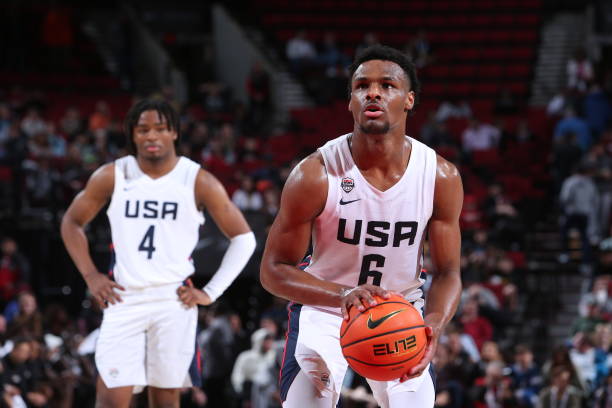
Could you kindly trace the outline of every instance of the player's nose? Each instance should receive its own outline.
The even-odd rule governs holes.
[[[381,95],[380,88],[377,84],[373,84],[368,87],[368,90],[366,94],[366,98],[369,100],[374,99],[380,99]]]

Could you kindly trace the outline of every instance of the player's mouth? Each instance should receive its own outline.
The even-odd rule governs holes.
[[[161,150],[161,146],[154,144],[156,145],[145,145],[145,150],[148,152],[157,152]]]
[[[375,119],[380,117],[384,112],[382,108],[379,105],[375,104],[367,104],[364,111],[365,116],[371,119]]]

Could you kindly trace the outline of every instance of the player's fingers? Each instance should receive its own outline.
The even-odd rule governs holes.
[[[114,288],[116,288],[122,291],[125,291],[125,288],[117,283],[118,282],[112,281],[111,282],[111,286]]]
[[[364,291],[364,293],[362,297],[362,303],[367,307],[375,306],[378,302],[376,300],[372,295],[372,292],[370,291]]]
[[[94,297],[96,301],[101,309],[105,309],[107,306],[107,305],[104,299],[101,295],[99,295]]]
[[[194,286],[192,281],[190,280],[192,279],[189,279],[185,282],[187,282],[187,286],[190,288],[193,288]]]
[[[342,302],[341,305],[341,312],[344,320],[348,320],[349,319],[349,315],[347,306],[346,306],[345,302]]]
[[[371,285],[373,286],[368,288],[371,294],[379,296],[387,300],[390,296],[390,292],[380,287]]]
[[[113,304],[116,302],[122,302],[122,300],[120,296],[117,292],[114,291],[113,287],[110,287],[108,290],[108,294],[106,299],[113,302]]]

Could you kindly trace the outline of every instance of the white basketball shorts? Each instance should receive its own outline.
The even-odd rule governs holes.
[[[96,366],[107,388],[127,386],[152,386],[160,388],[178,388],[190,385],[189,370],[194,358],[196,350],[195,346],[197,319],[197,307],[186,309],[179,300],[176,291],[180,283],[122,291],[118,291],[123,301],[105,309],[95,353]]]
[[[280,378],[280,394],[284,408],[321,407],[335,407],[339,399],[342,385],[348,365],[342,354],[339,336],[342,317],[333,313],[313,307],[290,303],[289,308],[289,320],[286,344]],[[429,368],[420,376],[402,383],[398,380],[388,381],[367,380],[376,399],[382,408],[391,408],[413,406],[423,408],[434,406],[435,392],[432,378]],[[316,391],[315,384],[324,385],[324,389]]]

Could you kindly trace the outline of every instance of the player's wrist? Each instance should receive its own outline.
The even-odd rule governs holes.
[[[343,287],[339,290],[339,292],[340,298],[343,299],[356,289],[357,288]]]

